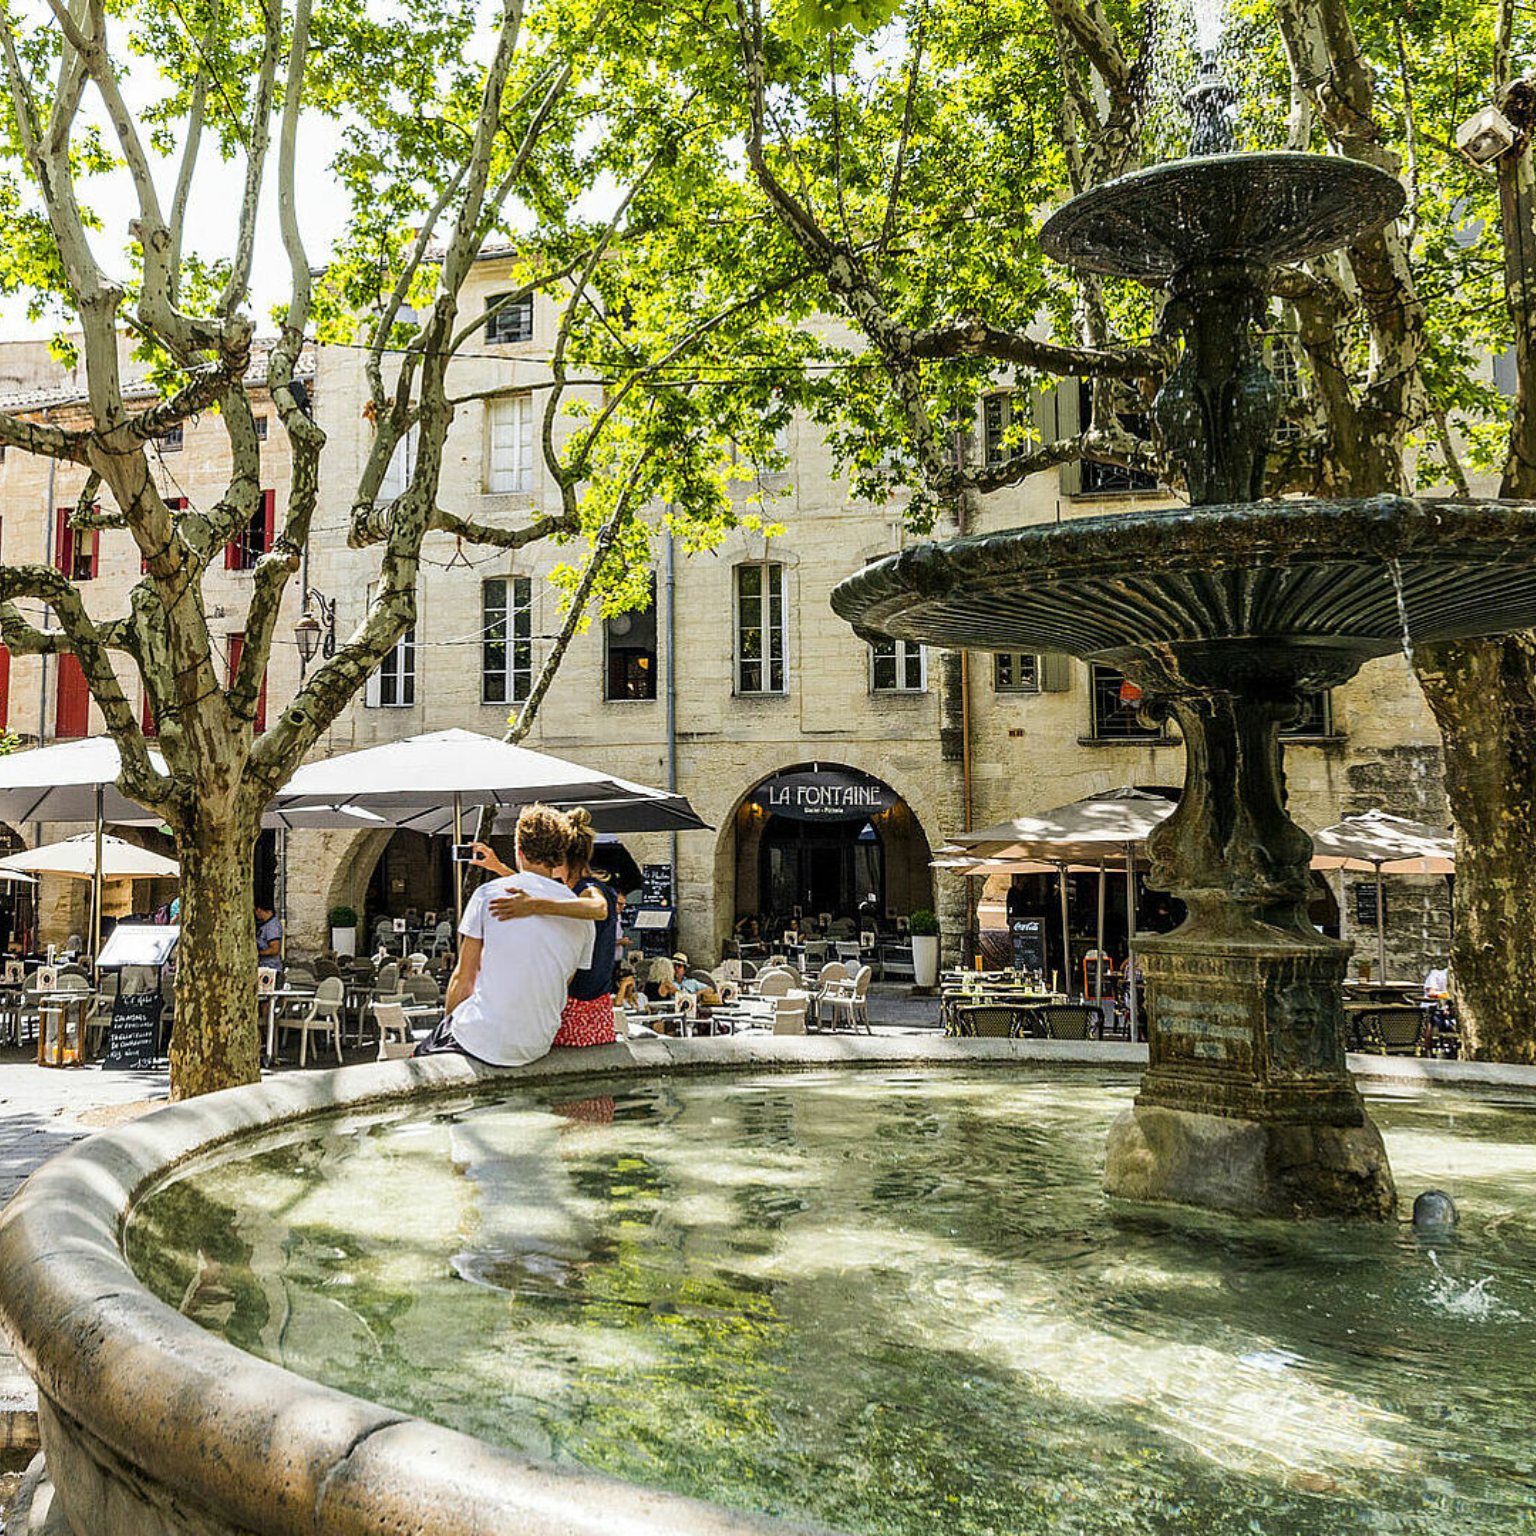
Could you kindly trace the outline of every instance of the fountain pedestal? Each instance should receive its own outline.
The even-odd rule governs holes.
[[[1360,662],[1346,646],[1289,648],[1231,639],[1133,648],[1112,659],[1143,691],[1143,714],[1177,720],[1186,746],[1186,780],[1179,808],[1149,839],[1153,886],[1182,897],[1189,917],[1171,934],[1139,938],[1137,951],[1146,982],[1151,1062],[1133,1109],[1116,1125],[1108,1146],[1105,1189],[1120,1196],[1281,1215],[1386,1217],[1396,1198],[1384,1149],[1346,1069],[1342,984],[1351,947],[1320,934],[1308,919],[1310,840],[1285,812],[1279,731],[1301,708],[1303,692],[1344,681]]]

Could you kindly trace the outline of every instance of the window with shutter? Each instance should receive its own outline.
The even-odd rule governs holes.
[[[1034,653],[1005,652],[994,654],[994,689],[998,692],[1035,693],[1040,689],[1039,659]]]
[[[99,530],[77,530],[70,523],[74,508],[57,508],[56,514],[54,567],[73,581],[93,580],[97,573],[99,557]]]
[[[229,570],[246,571],[254,569],[262,555],[272,548],[275,536],[275,490],[263,490],[259,503],[245,528],[225,546],[225,568]]]
[[[525,395],[508,395],[491,400],[487,405],[486,488],[489,493],[499,494],[528,492],[532,487],[533,420],[530,396]]]

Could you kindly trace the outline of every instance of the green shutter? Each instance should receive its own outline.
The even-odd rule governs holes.
[[[1066,378],[1061,380],[1052,393],[1054,405],[1054,424],[1053,439],[1075,438],[1083,430],[1080,419],[1080,381],[1075,378]],[[1072,460],[1061,464],[1059,474],[1060,489],[1063,495],[1072,496],[1082,494],[1082,474],[1080,461]]]
[[[1068,692],[1071,688],[1071,658],[1064,653],[1046,652],[1039,655],[1039,688],[1046,692]]]

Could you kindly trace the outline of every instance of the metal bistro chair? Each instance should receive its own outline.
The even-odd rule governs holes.
[[[1360,1050],[1370,1053],[1387,1055],[1418,1056],[1426,1054],[1430,1025],[1429,1013],[1415,1005],[1363,1010],[1356,1015],[1354,1023],[1361,1040]]]
[[[1103,1011],[1098,1005],[1089,1003],[1075,1004],[1042,1004],[1029,1010],[1039,1021],[1044,1037],[1050,1039],[1079,1041],[1103,1038]]]
[[[1026,1038],[1034,1033],[1026,1016],[1028,1011],[1009,1004],[978,1004],[959,1008],[955,1012],[955,1027],[957,1035],[964,1038],[988,1038],[1001,1039]]]

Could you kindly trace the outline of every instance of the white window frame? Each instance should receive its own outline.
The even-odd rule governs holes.
[[[371,708],[410,708],[415,706],[416,662],[416,628],[413,623],[368,676],[365,689],[365,706]],[[386,682],[391,696],[386,699]]]
[[[903,640],[889,639],[869,643],[870,689],[872,694],[919,693],[927,691],[926,648],[920,644]],[[880,661],[887,659],[892,662],[894,681],[888,684],[879,682]]]
[[[533,490],[533,413],[531,396],[525,393],[495,396],[486,402],[485,483],[487,494],[526,494]]]
[[[734,691],[739,696],[782,696],[788,693],[788,628],[786,567],[781,561],[742,562],[733,568],[733,656]],[[746,604],[752,600],[743,593],[743,574],[750,569],[760,571],[760,592],[754,596],[759,610],[754,622],[747,624]],[[750,629],[758,633],[758,656],[746,658],[744,641]],[[771,616],[771,601],[775,585],[779,601],[779,622],[774,626]],[[744,680],[747,669],[758,668],[758,686],[748,686]],[[778,664],[779,678],[775,687],[773,675],[775,658]]]
[[[532,616],[532,578],[510,573],[503,576],[485,578],[481,584],[482,613],[481,702],[490,705],[519,704],[527,699],[532,687],[533,667]],[[486,650],[495,640],[491,630],[499,624],[502,628],[500,640],[504,648],[504,665],[499,674],[487,665]],[[504,584],[502,604],[494,608],[490,601],[488,588],[493,581]],[[498,675],[501,680],[503,697],[496,698],[488,685]],[[518,646],[524,647],[525,661],[518,661]]]

